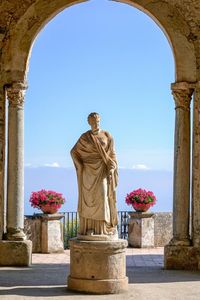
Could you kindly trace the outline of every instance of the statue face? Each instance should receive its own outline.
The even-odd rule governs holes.
[[[89,123],[90,125],[92,130],[94,131],[99,129],[100,127],[100,117],[92,117],[89,119]]]

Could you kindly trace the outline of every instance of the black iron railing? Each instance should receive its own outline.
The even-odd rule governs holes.
[[[69,239],[77,236],[78,229],[79,227],[79,223],[78,216],[77,212],[62,212],[63,216],[64,214],[63,223],[63,237],[65,249],[69,247]],[[127,211],[118,211],[118,230],[119,238],[124,239],[128,239],[128,222],[129,216]]]

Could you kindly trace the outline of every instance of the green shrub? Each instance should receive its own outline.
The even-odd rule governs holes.
[[[79,227],[79,221],[76,219],[72,220],[74,221],[71,220],[66,222],[65,226],[64,235],[64,246],[66,248],[64,249],[69,248],[69,240],[72,238],[77,236],[77,234]]]

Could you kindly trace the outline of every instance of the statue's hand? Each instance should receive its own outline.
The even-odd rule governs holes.
[[[112,180],[112,178],[114,174],[114,169],[110,169],[109,174],[109,178],[108,176],[109,184]]]

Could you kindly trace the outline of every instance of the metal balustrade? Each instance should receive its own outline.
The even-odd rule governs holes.
[[[69,239],[77,236],[79,225],[78,213],[76,212],[62,212],[62,213],[64,216],[62,220],[63,220],[63,233],[64,247],[67,248],[69,247]],[[118,211],[118,230],[119,238],[124,239],[128,239],[128,222],[129,216],[128,211]]]

